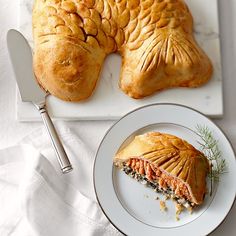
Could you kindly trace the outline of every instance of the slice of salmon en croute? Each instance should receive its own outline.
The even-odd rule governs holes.
[[[187,208],[194,207],[203,203],[204,197],[207,191],[206,182],[206,177],[209,171],[209,164],[208,160],[203,153],[199,151],[187,142],[173,135],[156,132],[149,132],[135,137],[133,141],[121,150],[120,149],[114,158],[114,164],[127,174],[141,182],[146,184],[154,189],[158,192],[161,192],[176,201],[180,204]]]

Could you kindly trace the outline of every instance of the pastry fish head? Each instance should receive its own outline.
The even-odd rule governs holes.
[[[77,40],[75,43],[69,39],[62,39],[56,39],[56,43],[49,40],[37,46],[36,49],[33,64],[36,78],[41,86],[52,94],[64,100],[71,101],[71,100],[76,101],[82,100],[88,98],[92,93],[97,82],[102,65],[101,61],[101,57],[105,57],[103,52],[97,48],[91,48],[82,41]],[[92,49],[94,53],[90,53]]]

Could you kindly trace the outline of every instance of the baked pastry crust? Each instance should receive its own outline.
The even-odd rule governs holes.
[[[119,85],[122,90],[132,98],[142,98],[158,91],[172,87],[197,87],[207,82],[212,74],[212,66],[210,60],[197,44],[193,36],[193,19],[185,3],[181,0],[124,0],[120,1],[116,0],[35,0],[33,12],[34,58],[34,72],[38,81],[43,88],[61,99],[69,101],[78,101],[88,98],[92,93],[95,87],[104,61],[107,55],[114,52],[119,52],[122,57],[122,65]]]
[[[190,202],[199,205],[202,203],[206,192],[206,177],[209,170],[209,163],[207,158],[199,151],[185,141],[173,135],[156,132],[149,132],[135,137],[133,141],[124,148],[118,152],[114,158],[114,164],[122,168],[124,164],[129,166],[139,173],[141,166],[136,166],[129,162],[132,160],[141,160],[145,161],[144,165],[150,164],[154,177],[158,172],[162,172],[157,179],[152,179],[153,182],[162,182],[166,180],[167,182],[163,184],[164,188],[173,188],[173,182],[177,185],[174,190],[177,196],[184,197]],[[181,194],[176,190],[181,186],[183,190],[186,185],[188,193],[183,191]],[[142,174],[148,176],[148,170],[145,170]]]

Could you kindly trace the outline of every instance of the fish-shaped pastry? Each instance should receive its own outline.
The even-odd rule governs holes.
[[[92,93],[97,83],[102,66],[107,55],[117,51],[122,57],[122,65],[119,85],[122,90],[132,98],[142,98],[158,91],[172,87],[197,87],[207,82],[211,77],[213,68],[210,60],[196,42],[193,35],[193,20],[190,12],[183,0],[35,0],[33,12],[34,58],[34,72],[38,81],[43,88],[60,99],[71,101],[78,101],[88,98]]]
[[[143,181],[157,191],[161,192],[175,200],[180,204],[187,208],[196,206],[202,204],[207,191],[206,182],[206,177],[209,171],[209,161],[203,154],[187,142],[173,135],[156,132],[149,132],[135,137],[133,141],[118,152],[114,158],[114,164],[130,176],[135,178],[139,181]]]

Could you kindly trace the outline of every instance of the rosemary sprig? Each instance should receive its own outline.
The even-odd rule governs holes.
[[[208,159],[210,163],[210,171],[208,176],[209,176],[211,183],[210,195],[212,195],[213,183],[214,182],[219,182],[220,176],[221,174],[225,173],[227,169],[226,161],[223,157],[222,159],[222,154],[218,146],[218,140],[215,139],[212,133],[208,127],[206,126],[197,125],[196,128],[196,132],[199,137],[200,137],[201,141],[202,142],[198,142],[201,148],[201,150]]]

